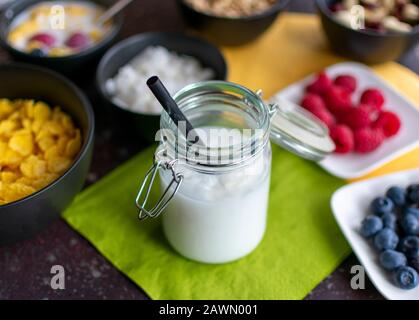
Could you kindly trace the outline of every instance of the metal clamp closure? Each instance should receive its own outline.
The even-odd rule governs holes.
[[[170,201],[177,192],[184,178],[182,174],[176,173],[174,167],[178,159],[168,161],[158,160],[156,156],[153,164],[146,174],[138,193],[135,201],[136,205],[139,210],[138,217],[141,221],[149,217],[154,218],[158,217],[167,206]],[[145,208],[153,185],[159,169],[166,170],[170,170],[172,175],[172,179],[155,205],[149,209]],[[169,192],[172,187],[173,187],[173,191]]]

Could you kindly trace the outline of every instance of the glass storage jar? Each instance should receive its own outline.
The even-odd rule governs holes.
[[[334,146],[330,139],[326,128],[315,118],[300,108],[285,101],[266,105],[261,98],[259,92],[255,93],[237,84],[221,81],[209,81],[189,85],[175,95],[174,99],[195,129],[195,133],[199,138],[199,142],[191,144],[191,137],[186,138],[181,126],[177,127],[166,112],[162,112],[160,130],[155,137],[160,143],[155,153],[154,164],[144,180],[136,201],[140,211],[139,215],[140,219],[157,216],[163,211],[162,223],[165,236],[176,251],[187,258],[206,263],[225,263],[241,258],[255,249],[262,239],[266,228],[271,162],[271,150],[270,139],[286,148],[308,159],[319,160],[332,151]],[[147,198],[159,170],[162,197],[152,209],[146,209]]]

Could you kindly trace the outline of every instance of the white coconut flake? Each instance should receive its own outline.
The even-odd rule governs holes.
[[[185,86],[197,82],[208,80],[214,78],[214,71],[210,69],[202,67],[199,61],[193,57],[179,54],[172,52],[161,46],[153,46],[145,49],[125,66],[121,67],[114,78],[107,80],[106,84],[106,89],[111,96],[114,103],[121,107],[134,112],[156,114],[160,114],[162,108],[146,84],[147,79],[152,76],[157,75],[165,85],[171,95],[173,95]]]

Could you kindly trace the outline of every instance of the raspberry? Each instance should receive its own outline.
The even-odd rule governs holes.
[[[307,92],[313,93],[321,95],[327,91],[330,87],[332,84],[331,80],[327,75],[326,73],[322,71],[317,76],[315,80],[309,85],[306,87]]]
[[[321,120],[329,129],[333,127],[335,125],[336,121],[333,115],[326,109],[323,111],[318,111],[312,112],[315,116]]]
[[[350,128],[345,125],[337,125],[333,127],[332,127],[330,131],[330,136],[334,142],[336,146],[335,153],[338,153],[343,154],[348,153],[352,151],[354,147],[354,138],[353,133]]]
[[[326,109],[325,103],[319,95],[310,93],[307,93],[303,98],[301,102],[301,106],[305,108],[310,111],[316,109]]]
[[[332,86],[330,89],[325,92],[324,97],[325,102],[327,107],[335,116],[339,117],[341,113],[352,106],[351,99],[350,101],[350,96],[347,92],[347,91],[341,88],[342,87]]]
[[[55,37],[47,33],[39,33],[34,35],[28,40],[31,41],[37,41],[47,46],[48,47],[52,47],[56,42],[56,41]]]
[[[375,108],[376,109],[381,110],[385,101],[385,99],[383,95],[379,89],[373,88],[369,88],[371,89],[366,89],[362,94],[360,100],[361,104],[368,104]]]
[[[363,103],[359,104],[358,108],[363,109],[367,112],[369,113],[370,117],[371,120],[374,121],[377,119],[381,111],[374,106],[369,104],[361,104]]]
[[[369,126],[371,123],[371,116],[369,112],[365,108],[357,107],[352,107],[347,110],[346,110],[344,114],[341,118],[341,121],[348,126],[353,129],[357,129]]]
[[[333,115],[328,111],[323,101],[319,95],[310,93],[307,93],[304,97],[301,103],[301,107],[302,106],[313,114],[318,118],[327,126],[330,128],[335,124],[335,119]]]
[[[367,127],[365,128],[358,129],[354,131],[355,151],[359,153],[368,153],[373,151],[380,146],[384,139],[384,135],[380,130],[372,129]]]
[[[385,136],[386,137],[390,137],[396,135],[400,129],[401,125],[401,122],[399,118],[395,113],[387,111],[385,111],[380,114],[378,118],[373,124],[373,128],[377,129],[381,129]]]
[[[350,75],[340,75],[335,78],[334,83],[337,86],[341,87],[346,90],[349,94],[351,94],[356,90],[357,84],[356,78]]]

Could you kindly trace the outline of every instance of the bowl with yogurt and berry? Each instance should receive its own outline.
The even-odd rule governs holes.
[[[94,64],[117,37],[122,23],[122,16],[118,15],[102,23],[99,18],[114,1],[108,0],[82,1],[77,0],[47,1],[23,0],[12,3],[2,14],[0,18],[0,37],[3,45],[16,60],[21,60],[42,65],[69,75],[74,75]]]
[[[336,52],[347,57],[367,63],[379,63],[392,60],[396,60],[419,42],[419,0],[316,0],[317,5],[323,29],[332,49]]]

